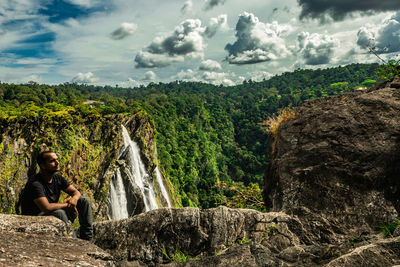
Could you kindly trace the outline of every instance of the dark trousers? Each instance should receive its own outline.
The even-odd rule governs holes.
[[[93,227],[92,212],[91,205],[89,199],[85,197],[81,197],[77,203],[77,208],[79,216],[80,230],[80,239],[90,240],[93,235]],[[60,219],[66,223],[70,221],[73,222],[76,217],[76,212],[62,209],[47,213],[42,212],[37,215],[42,216],[54,216]]]

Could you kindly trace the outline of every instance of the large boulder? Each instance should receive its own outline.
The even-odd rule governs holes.
[[[270,164],[265,176],[265,187],[264,196],[267,209],[297,215],[309,232],[313,232],[313,242],[337,243],[343,241],[361,238],[374,231],[379,226],[399,215],[400,206],[400,77],[392,81],[378,85],[364,91],[309,101],[294,109],[295,118],[281,124],[279,132],[271,142]]]
[[[196,208],[170,209],[166,208],[149,211],[124,220],[99,222],[94,225],[95,231],[93,242],[112,255],[120,266],[163,266],[174,267],[185,266],[198,267],[203,266],[238,267],[247,266],[251,267],[266,266],[323,266],[327,264],[339,267],[341,262],[345,264],[356,263],[355,267],[360,260],[375,262],[387,256],[385,263],[398,263],[400,259],[398,248],[399,237],[387,239],[378,234],[361,236],[356,239],[349,238],[344,242],[337,240],[333,243],[316,242],[314,230],[306,230],[305,225],[296,216],[278,212],[272,212],[264,213],[253,210],[243,209],[233,209],[222,207],[204,210]],[[362,257],[357,257],[357,251],[362,251]]]
[[[149,211],[124,220],[99,222],[94,225],[95,232],[93,242],[114,256],[117,261],[136,261],[146,264],[153,265],[173,260],[176,255],[180,253],[191,257],[202,255],[214,255],[236,245],[244,245],[251,241],[258,244],[273,257],[290,247],[300,246],[310,241],[303,229],[302,225],[296,217],[281,213],[262,213],[254,210],[240,209],[233,209],[222,207],[204,210],[196,208],[170,209],[166,208]],[[257,258],[258,256],[253,257],[250,248],[238,249],[248,254],[245,258]]]

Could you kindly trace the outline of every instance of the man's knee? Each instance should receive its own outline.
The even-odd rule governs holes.
[[[40,214],[38,215],[53,216],[65,222],[66,223],[70,222],[69,221],[67,213],[62,209],[58,209],[60,210],[56,210],[49,213],[44,214]]]
[[[81,196],[78,201],[78,205],[86,206],[90,206],[90,202],[89,198],[82,196]]]

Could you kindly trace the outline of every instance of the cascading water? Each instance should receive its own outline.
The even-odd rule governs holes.
[[[152,210],[158,208],[154,191],[152,184],[153,183],[149,180],[149,176],[146,171],[145,166],[141,159],[140,154],[140,150],[138,146],[130,137],[128,132],[126,128],[122,124],[122,133],[124,142],[124,146],[123,150],[128,149],[129,156],[128,157],[128,166],[130,167],[130,171],[131,175],[129,176],[134,178],[134,182],[139,188],[144,198],[145,211]]]
[[[155,170],[156,173],[157,181],[159,185],[162,196],[163,196],[167,203],[168,208],[172,207],[171,206],[171,205],[168,194],[164,185],[163,180],[162,182],[162,177],[161,173],[158,168],[157,166]]]
[[[134,195],[137,193],[141,195],[140,200],[143,205],[143,209],[145,212],[159,207],[157,203],[155,194],[151,179],[147,172],[144,164],[140,156],[140,150],[137,144],[130,137],[126,128],[122,124],[122,133],[124,145],[121,150],[118,160],[123,161],[125,164],[120,165],[114,175],[110,184],[109,207],[109,218],[114,220],[127,218],[132,215],[138,205],[138,197]],[[166,191],[161,181],[162,187],[166,193]]]
[[[117,169],[115,175],[110,184],[110,204],[112,205],[110,208],[110,217],[113,219],[117,220],[127,218],[129,217],[128,210],[127,201],[125,189],[120,171],[121,170]]]

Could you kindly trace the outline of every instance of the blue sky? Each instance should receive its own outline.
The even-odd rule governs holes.
[[[0,0],[0,81],[14,83],[33,81],[52,84],[70,82],[131,87],[152,82],[167,82],[175,80],[189,80],[228,85],[240,83],[245,79],[261,80],[286,71],[291,71],[297,68],[324,68],[352,63],[376,62],[377,58],[368,52],[369,47],[374,47],[381,57],[387,59],[400,53],[400,0],[364,0],[362,7],[357,0],[278,0],[170,0],[166,1],[146,0]]]

